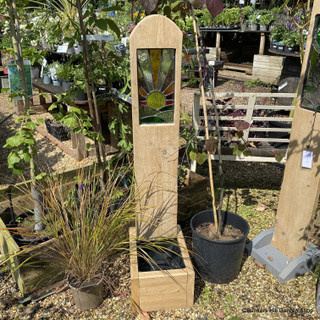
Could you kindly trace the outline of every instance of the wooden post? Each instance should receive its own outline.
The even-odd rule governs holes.
[[[153,311],[163,309],[184,308],[193,306],[194,292],[194,281],[195,277],[192,265],[181,230],[177,227],[177,204],[178,200],[177,185],[179,134],[180,93],[181,71],[182,33],[172,21],[162,15],[150,15],[143,19],[134,29],[130,37],[131,81],[132,91],[132,117],[134,156],[135,184],[141,193],[138,207],[139,213],[135,228],[129,229],[131,250],[130,261],[132,298],[139,308],[145,311]],[[152,271],[140,271],[136,242],[138,238],[152,239],[159,237],[176,237],[184,265],[175,269]]]
[[[314,3],[305,57],[302,68],[300,80],[298,97],[292,127],[288,152],[288,158],[286,164],[283,183],[281,189],[278,208],[277,212],[275,229],[271,244],[278,249],[292,260],[302,253],[306,247],[308,240],[306,233],[318,203],[320,189],[319,185],[320,179],[320,134],[320,113],[301,108],[302,100],[302,91],[304,87],[304,80],[309,74],[308,66],[312,41],[313,32],[316,15],[320,13],[320,0],[316,0]],[[307,168],[302,167],[303,150],[312,152],[312,168]]]
[[[220,60],[221,48],[220,46],[221,36],[220,32],[216,32],[216,47],[217,53],[216,51],[217,59],[219,62]]]
[[[132,115],[134,158],[134,165],[137,185],[141,192],[145,194],[142,200],[142,205],[149,207],[144,212],[140,208],[140,216],[137,222],[138,235],[149,238],[157,236],[176,236],[177,232],[177,178],[179,135],[180,91],[181,71],[182,33],[172,21],[163,16],[157,15],[151,15],[143,19],[132,32],[130,39],[132,98]],[[173,120],[166,123],[142,123],[142,104],[150,103],[153,93],[155,99],[162,99],[165,104],[173,100],[174,102]],[[169,66],[173,62],[174,72],[174,83],[169,77]],[[159,55],[165,60],[152,64],[152,55]],[[174,90],[170,99],[163,99],[170,90]],[[171,53],[167,50],[174,50],[174,56],[172,61]],[[144,84],[137,78],[146,80]],[[161,48],[167,51],[161,53]],[[139,54],[143,55],[139,61]],[[155,104],[155,109],[159,106]]]
[[[260,36],[260,42],[259,51],[259,55],[263,55],[264,54],[265,46],[265,33],[261,33]]]

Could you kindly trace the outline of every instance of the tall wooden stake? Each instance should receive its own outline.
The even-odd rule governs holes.
[[[208,123],[206,103],[204,87],[204,83],[202,73],[202,69],[201,65],[199,48],[198,39],[198,27],[195,15],[193,5],[192,7],[193,25],[195,37],[196,48],[198,65],[199,65],[200,87],[202,100],[203,102],[203,108],[205,124],[205,136],[208,141],[210,139],[209,134]],[[213,177],[211,157],[211,153],[207,150],[208,163],[209,173],[210,185],[212,200],[212,206],[215,225],[215,228],[218,235],[219,233],[219,223],[216,210],[215,201],[214,182]]]

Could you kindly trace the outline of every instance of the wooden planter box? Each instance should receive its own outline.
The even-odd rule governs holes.
[[[185,268],[162,271],[150,271],[142,272],[138,270],[138,259],[136,241],[137,237],[135,228],[133,226],[130,230],[130,242],[131,250],[130,261],[131,287],[132,299],[139,307],[141,309],[145,311],[154,311],[167,309],[192,307],[194,298],[194,286],[195,274],[192,265],[181,230],[177,233],[177,238]]]
[[[188,170],[187,171],[185,182],[186,185],[178,189],[178,223],[181,224],[185,222],[191,218],[196,213],[206,209],[207,205],[207,200],[206,202],[207,195],[208,179],[192,171]]]

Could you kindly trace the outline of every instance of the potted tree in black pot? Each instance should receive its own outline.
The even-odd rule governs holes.
[[[208,210],[202,211],[193,216],[190,222],[192,233],[194,257],[199,271],[204,280],[215,283],[227,283],[233,280],[238,276],[240,269],[245,246],[246,238],[249,232],[250,228],[246,220],[237,214],[221,210],[223,197],[223,188],[221,188],[220,200],[220,204],[217,211],[215,202],[214,185],[211,161],[211,156],[217,149],[220,158],[219,163],[219,168],[220,174],[223,174],[222,170],[221,153],[221,142],[220,131],[217,129],[217,138],[210,138],[209,135],[206,103],[203,103],[206,133],[206,138],[205,147],[207,151],[210,184],[212,200],[212,210]],[[215,115],[216,127],[219,128],[218,112],[215,103],[213,84],[211,80],[212,100],[215,110]],[[202,101],[206,101],[205,96],[202,73],[200,69],[200,85],[202,97]],[[198,63],[200,60],[198,42],[198,35],[195,29]],[[242,126],[250,124],[242,123]],[[239,130],[241,126],[237,124]]]

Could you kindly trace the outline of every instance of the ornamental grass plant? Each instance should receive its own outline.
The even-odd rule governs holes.
[[[87,174],[83,171],[79,172],[76,179],[70,183],[64,184],[59,180],[49,180],[47,191],[43,193],[44,209],[43,215],[47,223],[46,227],[54,239],[48,246],[47,254],[43,258],[49,261],[54,257],[54,262],[65,274],[73,286],[80,287],[85,284],[101,279],[103,264],[121,251],[128,249],[128,226],[134,222],[136,215],[136,197],[132,187],[124,183],[125,175],[116,176],[116,170],[106,172],[105,184],[102,188],[99,182],[99,175],[93,172]]]

